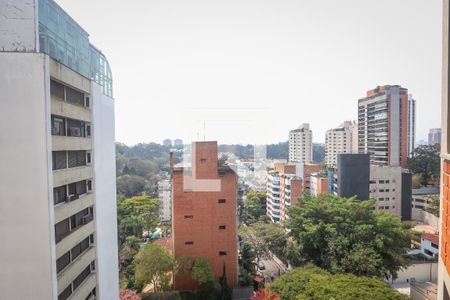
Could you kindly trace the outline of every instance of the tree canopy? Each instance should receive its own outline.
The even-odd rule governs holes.
[[[144,230],[148,230],[153,231],[160,221],[159,216],[160,203],[159,200],[153,199],[147,196],[135,196],[137,197],[128,198],[123,200],[118,203],[118,220],[119,242],[122,244],[128,236],[135,236],[139,238],[141,237]]]
[[[253,250],[254,255],[258,258],[264,258],[271,257],[273,253],[277,255],[283,255],[286,245],[286,235],[284,229],[280,225],[272,223],[263,223],[255,223],[248,226],[242,226],[239,230],[239,234],[242,239],[244,244],[250,245]]]
[[[246,194],[246,198],[244,202],[243,218],[246,223],[254,223],[260,220],[262,216],[265,216],[265,210],[263,204],[266,199],[266,193],[262,192],[251,191]]]
[[[140,286],[144,287],[147,283],[152,283],[154,292],[170,290],[170,275],[169,273],[173,271],[174,265],[173,259],[170,253],[163,247],[157,244],[152,243],[147,245],[139,251],[135,257],[135,270],[136,286]]]
[[[411,235],[402,226],[400,218],[387,212],[373,212],[374,201],[360,201],[338,197],[333,195],[321,195],[317,198],[309,195],[304,195],[298,205],[291,208],[288,212],[290,218],[286,223],[286,227],[291,230],[291,234],[295,244],[290,245],[300,258],[299,265],[310,263],[334,273],[352,273],[356,275],[375,276],[387,278],[391,276],[396,278],[399,269],[408,265],[408,261],[404,256],[410,248]]]
[[[297,268],[281,276],[268,286],[268,288],[278,294],[282,300],[339,300],[360,299],[383,300],[395,300],[408,299],[408,297],[402,295],[390,287],[387,283],[380,279],[371,277],[361,276],[356,276],[352,274],[338,274],[334,275],[317,267],[309,265],[301,268]]]
[[[415,174],[419,174],[421,178],[421,184],[424,186],[428,186],[432,182],[437,185],[439,184],[440,172],[440,145],[438,144],[436,145],[421,145],[415,148],[414,157],[410,158],[408,162],[408,166],[411,171]]]

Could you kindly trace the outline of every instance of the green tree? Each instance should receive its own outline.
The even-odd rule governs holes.
[[[159,218],[160,203],[159,201],[146,196],[138,196],[125,199],[118,203],[118,223],[119,241],[121,245],[127,237],[132,236],[141,237],[144,230],[148,230],[153,231],[160,221]]]
[[[414,157],[409,159],[408,164],[410,170],[415,174],[419,174],[421,177],[421,184],[424,186],[428,186],[430,182],[434,182],[434,184],[438,185],[440,176],[440,145],[437,144],[432,146],[428,145],[421,145],[415,148]]]
[[[285,251],[287,239],[286,235],[283,228],[280,225],[272,223],[255,223],[248,226],[243,226],[239,228],[239,233],[244,243],[250,245],[254,253],[257,258],[267,258],[272,256],[272,254],[275,254],[281,258],[283,258]]]
[[[302,268],[296,268],[275,280],[275,281],[267,287],[281,296],[281,300],[339,300],[360,299],[383,300],[397,300],[408,299],[408,297],[402,295],[392,288],[385,282],[378,278],[362,276],[356,276],[352,274],[338,274],[334,275],[319,268],[310,265]]]
[[[429,196],[428,196],[430,200],[430,204],[429,202],[427,209],[426,207],[426,211],[436,216],[436,217],[440,217],[440,197],[436,195],[431,195]]]
[[[399,218],[388,212],[375,213],[373,209],[374,201],[359,201],[352,199],[341,198],[333,195],[322,195],[316,198],[306,194],[301,199],[301,205],[294,206],[287,212],[290,218],[286,223],[287,228],[291,230],[291,234],[296,243],[297,249],[301,259],[301,264],[310,263],[334,273],[352,273],[356,275],[375,276],[388,278],[390,276],[396,278],[399,269],[408,266],[408,261],[404,256],[410,248],[410,232],[404,229]]]
[[[226,274],[226,267],[224,263],[223,268],[222,276],[219,278],[220,290],[221,288],[220,296],[220,300],[231,300],[232,298],[232,289],[229,287]]]
[[[135,280],[134,276],[135,270],[133,262],[134,256],[138,253],[139,249],[139,239],[134,236],[129,236],[121,246],[119,250],[119,272],[120,276],[121,286],[125,288],[134,288]]]
[[[173,272],[174,264],[171,254],[162,246],[153,243],[147,245],[138,252],[134,260],[135,266],[135,272],[136,286],[141,286],[143,287],[147,284],[152,284],[154,292],[162,291],[166,291],[170,289],[170,272]]]
[[[262,192],[251,191],[246,194],[246,198],[244,202],[244,207],[243,216],[245,223],[254,223],[258,221],[261,217],[265,216],[265,211],[263,207],[263,204],[266,198],[266,193]]]
[[[117,187],[117,193],[122,194],[127,197],[131,197],[135,196],[140,195],[144,192],[144,189],[146,185],[146,181],[143,177],[135,175],[130,175],[126,174],[126,175],[119,176],[116,181]]]
[[[207,286],[212,286],[212,287],[216,285],[216,282],[214,274],[212,269],[207,260],[202,258],[196,258],[193,264],[192,271],[191,270],[192,278],[198,282],[199,282],[200,286],[206,287]]]

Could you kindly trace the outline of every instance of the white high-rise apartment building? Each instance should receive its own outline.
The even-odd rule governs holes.
[[[302,162],[306,164],[312,163],[313,157],[312,158],[313,153],[312,140],[312,132],[308,123],[303,123],[300,127],[289,132],[289,161],[294,162]]]
[[[327,130],[325,140],[325,160],[326,164],[330,167],[335,167],[337,163],[337,154],[344,153],[358,153],[358,128],[356,122],[348,121],[343,122],[339,127]]]
[[[158,195],[160,203],[160,217],[161,221],[167,222],[171,222],[172,211],[171,207],[172,203],[171,198],[171,185],[170,180],[166,179],[165,180],[161,180],[158,184]]]
[[[33,0],[25,1],[3,0],[0,4],[0,90],[2,94],[0,104],[0,225],[0,289],[2,299],[94,300],[92,299],[113,300],[119,298],[115,161],[114,101],[112,97],[112,77],[108,62],[103,54],[89,42],[89,35],[52,0]]]

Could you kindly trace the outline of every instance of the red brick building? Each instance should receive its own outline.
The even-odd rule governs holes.
[[[192,147],[192,165],[176,166],[172,168],[172,189],[173,201],[172,206],[173,228],[173,249],[174,257],[188,256],[208,259],[217,279],[221,276],[225,265],[229,286],[237,287],[237,174],[228,166],[219,162],[217,142],[213,142],[193,142]],[[177,275],[174,282],[176,290],[192,290],[198,288],[197,282],[193,280],[189,274]]]

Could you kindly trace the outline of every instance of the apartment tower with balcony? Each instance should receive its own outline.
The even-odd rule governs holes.
[[[443,32],[442,81],[442,101],[441,112],[442,116],[441,127],[441,168],[440,215],[439,248],[438,273],[438,300],[450,300],[450,142],[449,136],[450,116],[449,112],[450,106],[450,66],[449,61],[450,57],[449,53],[450,49],[449,45],[450,39],[450,27],[449,17],[450,9],[449,0],[443,0]]]
[[[118,273],[116,209],[114,107],[111,72],[107,61],[103,54],[89,42],[88,34],[52,0],[40,0],[20,1],[6,0],[0,2],[0,26],[2,33],[0,40],[0,86],[2,93],[0,115],[0,165],[0,236],[2,243],[0,250],[0,289],[5,299],[102,299],[109,300],[118,299]]]
[[[309,125],[309,124],[305,123],[296,129],[289,131],[289,162],[302,162],[306,164],[312,163],[313,159],[312,133]]]
[[[237,287],[238,278],[237,225],[237,176],[234,170],[218,158],[218,147],[216,141],[192,142],[190,155],[185,154],[184,163],[172,167],[172,221],[173,253],[175,258],[186,256],[206,259],[212,268],[215,276],[218,280],[222,275],[225,267],[229,287]],[[194,290],[198,288],[198,283],[187,273],[175,275],[174,284],[176,290]]]
[[[346,121],[336,128],[331,129],[327,130],[325,140],[325,161],[328,167],[336,167],[337,161],[337,154],[344,153],[358,153],[358,128],[356,122]]]
[[[370,162],[372,165],[391,166],[400,166],[407,169],[408,158],[412,156],[414,151],[415,129],[415,100],[408,93],[407,89],[397,85],[384,85],[368,91],[366,97],[358,100],[358,152],[370,155]]]
[[[272,222],[277,222],[284,221],[288,218],[287,213],[288,208],[295,204],[301,196],[303,188],[302,187],[302,179],[295,174],[297,169],[295,164],[276,163],[274,166],[274,170],[268,173],[267,180],[266,215],[270,218]]]

